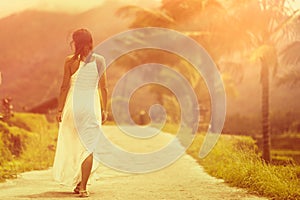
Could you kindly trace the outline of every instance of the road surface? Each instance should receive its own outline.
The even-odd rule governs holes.
[[[251,195],[245,190],[228,186],[223,180],[215,178],[207,174],[204,170],[191,156],[184,154],[181,158],[171,165],[155,172],[143,174],[133,174],[120,172],[101,165],[97,171],[92,182],[88,187],[91,194],[88,199],[93,200],[176,200],[219,200],[258,200],[266,198]],[[26,172],[21,174],[19,178],[11,180],[0,184],[0,199],[15,199],[19,200],[36,199],[52,200],[57,199],[65,200],[72,199],[78,199],[77,195],[72,193],[72,188],[59,185],[52,180],[51,168],[47,170]],[[105,134],[110,140],[121,147],[131,151],[143,151],[145,152],[152,151],[167,144],[167,142],[173,139],[172,135],[163,133],[159,134],[151,139],[142,141],[128,137],[117,128],[113,126],[104,126]]]

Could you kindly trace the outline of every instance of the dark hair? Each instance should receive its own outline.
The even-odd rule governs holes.
[[[74,31],[72,35],[72,39],[73,39],[72,43],[74,43],[75,49],[74,58],[77,59],[81,59],[84,57],[89,56],[84,54],[86,54],[84,47],[85,48],[87,45],[90,51],[91,50],[93,49],[93,41],[91,33],[86,29],[77,29],[79,30]]]

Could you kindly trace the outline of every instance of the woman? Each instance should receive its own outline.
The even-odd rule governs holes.
[[[98,140],[101,129],[101,121],[104,122],[107,118],[107,93],[105,67],[105,62],[103,57],[92,52],[93,46],[93,42],[92,37],[89,31],[85,29],[79,29],[73,33],[72,37],[75,49],[74,55],[68,56],[65,61],[64,70],[64,75],[59,98],[57,120],[60,122],[56,152],[53,168],[54,175],[54,179],[61,184],[75,187],[74,192],[81,197],[88,197],[89,195],[86,186],[91,173],[95,171],[99,163],[94,160],[93,153],[98,147]],[[101,78],[98,77],[102,74]]]

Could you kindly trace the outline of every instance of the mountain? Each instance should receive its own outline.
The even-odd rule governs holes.
[[[130,20],[117,17],[115,14],[118,8],[127,5],[122,1],[114,1],[114,3],[108,1],[100,6],[88,11],[78,14],[70,14],[30,10],[19,13],[0,19],[0,50],[1,54],[0,59],[0,69],[3,79],[0,88],[0,97],[11,96],[13,100],[16,110],[21,110],[24,106],[29,108],[42,102],[50,98],[58,95],[63,73],[63,65],[65,56],[71,54],[72,50],[69,43],[71,40],[71,35],[73,31],[79,28],[87,28],[92,32],[95,45],[112,35],[120,32],[126,30],[129,24]]]

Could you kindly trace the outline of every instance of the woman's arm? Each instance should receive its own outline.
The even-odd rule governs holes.
[[[107,96],[108,90],[107,85],[106,72],[104,71],[103,75],[101,77],[99,82],[100,86],[100,88],[99,88],[101,93],[102,103],[101,108],[102,112],[107,112]]]
[[[67,57],[65,61],[64,68],[64,72],[63,79],[61,87],[60,94],[58,100],[58,110],[57,119],[60,123],[61,122],[62,114],[63,109],[65,104],[66,99],[70,86],[70,79],[71,75],[69,63],[70,59],[70,57]]]
[[[98,85],[99,96],[101,105],[102,117],[102,123],[106,121],[107,119],[108,112],[107,109],[107,103],[108,89],[107,85],[106,68],[105,61],[103,57],[102,57],[101,61],[99,57],[97,57],[97,65],[101,65],[101,70],[103,70],[103,72],[99,80]]]

